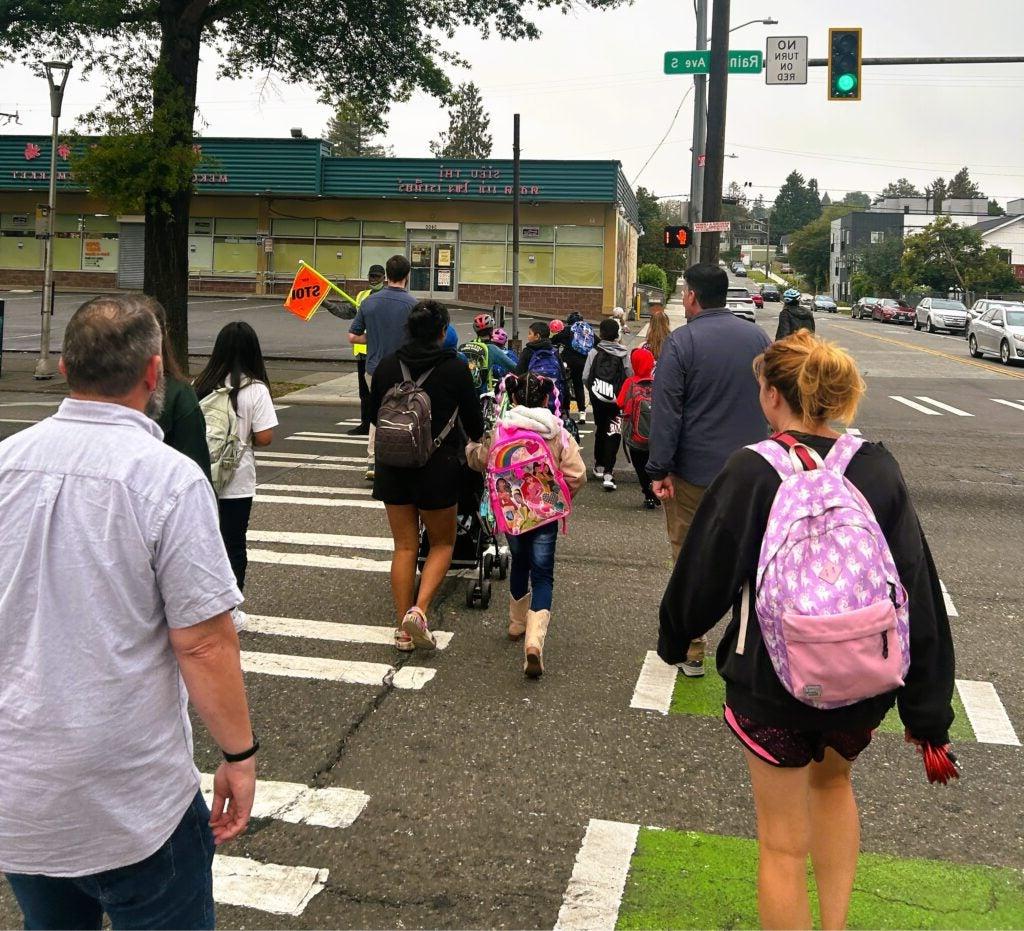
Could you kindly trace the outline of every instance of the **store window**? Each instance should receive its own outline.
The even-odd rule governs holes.
[[[254,275],[256,271],[258,248],[256,233],[257,223],[256,219],[236,218],[216,218],[214,226],[213,256],[212,269],[215,274],[236,275]]]
[[[362,235],[364,239],[375,239],[400,240],[404,243],[406,235],[405,225],[401,222],[381,221],[363,221]]]
[[[35,239],[34,218],[26,213],[0,213],[0,268],[35,269],[42,268],[42,241]]]
[[[554,281],[553,273],[554,267],[554,247],[550,245],[521,243],[519,264],[520,274],[520,283],[524,285],[552,285]],[[510,245],[507,252],[507,266],[511,278],[512,260],[512,250]]]
[[[506,257],[507,247],[505,243],[483,243],[462,241],[461,253],[460,281],[468,283],[490,283],[501,284],[506,282],[511,275],[506,273]]]
[[[556,228],[556,242],[554,284],[558,286],[573,287],[601,287],[603,283],[604,237],[604,228],[597,226],[569,225],[561,225]]]
[[[118,232],[119,226],[115,216],[92,215],[83,217],[82,251],[81,266],[83,270],[88,270],[117,272],[119,251]]]

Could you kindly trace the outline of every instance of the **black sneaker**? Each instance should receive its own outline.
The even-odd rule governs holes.
[[[660,507],[660,501],[655,495],[647,495],[644,500],[644,505],[645,509],[652,510],[656,509]]]
[[[353,436],[369,436],[369,425],[365,425],[359,424],[346,431],[346,435]]]

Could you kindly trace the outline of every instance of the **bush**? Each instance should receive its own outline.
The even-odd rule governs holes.
[[[660,266],[653,264],[644,264],[639,267],[637,274],[637,279],[639,283],[648,285],[662,290],[667,296],[669,293],[669,286],[668,277],[665,272]]]

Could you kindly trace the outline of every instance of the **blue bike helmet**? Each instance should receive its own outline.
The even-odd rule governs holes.
[[[789,288],[784,292],[782,296],[784,304],[799,304],[800,292],[794,288]]]

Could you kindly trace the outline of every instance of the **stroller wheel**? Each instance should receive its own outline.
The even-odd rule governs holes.
[[[466,597],[466,604],[468,608],[474,608],[478,599],[480,583],[478,582],[474,582],[467,588]]]
[[[479,600],[479,607],[482,609],[486,609],[489,605],[491,599],[492,585],[489,580],[485,580],[482,584]]]
[[[508,554],[502,553],[498,559],[498,579],[503,580],[507,579],[510,563],[510,558]]]
[[[483,556],[482,566],[483,576],[490,579],[493,575],[494,569],[494,557],[492,553],[486,552]]]

